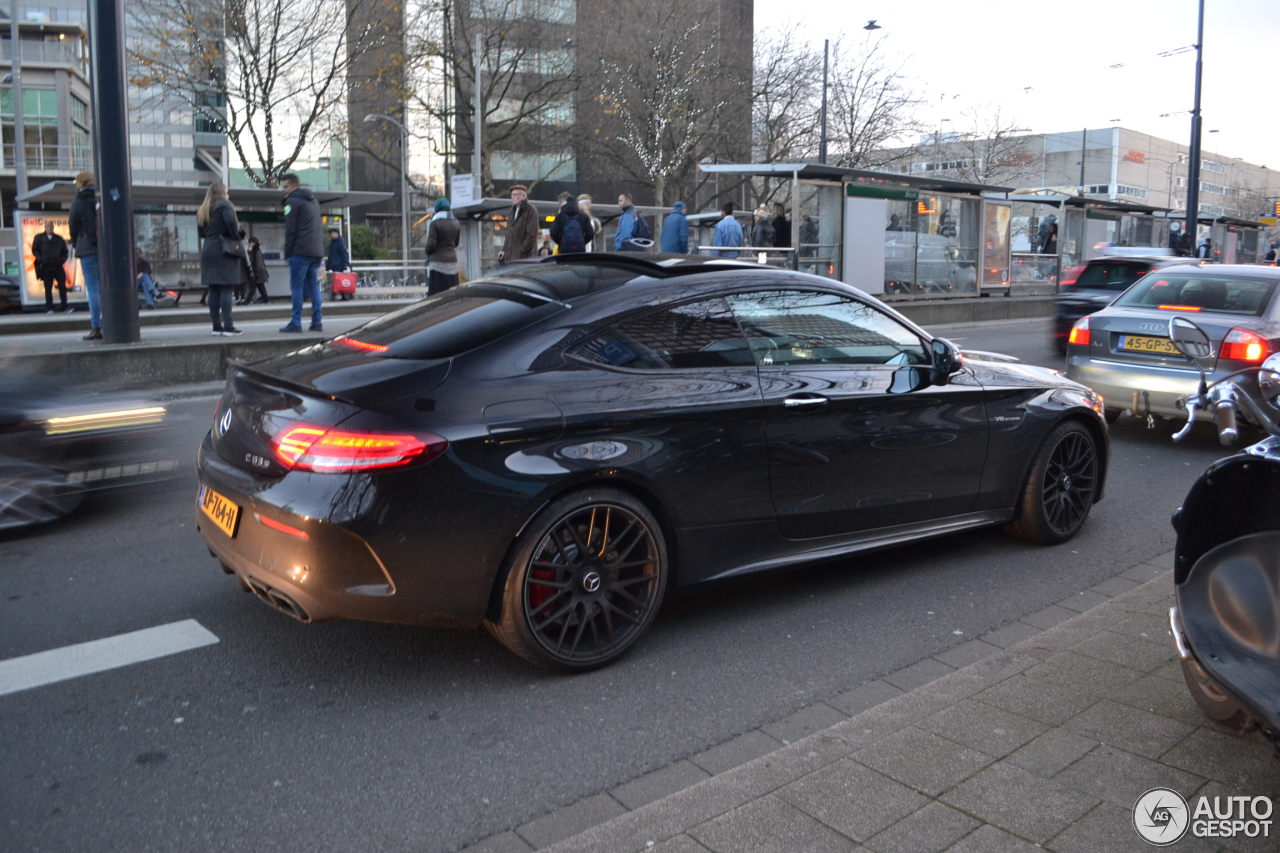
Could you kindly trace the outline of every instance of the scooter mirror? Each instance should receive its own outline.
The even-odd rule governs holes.
[[[1258,386],[1261,395],[1266,402],[1274,408],[1280,409],[1280,354],[1269,356],[1261,365],[1258,376]]]
[[[1175,347],[1183,354],[1193,359],[1207,358],[1212,354],[1212,347],[1207,333],[1194,323],[1186,318],[1178,316],[1173,318],[1170,322],[1170,336]]]

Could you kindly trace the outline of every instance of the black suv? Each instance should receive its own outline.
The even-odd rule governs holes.
[[[1086,264],[1073,267],[1063,275],[1056,303],[1053,336],[1059,352],[1065,354],[1070,330],[1080,318],[1100,310],[1108,305],[1133,284],[1152,270],[1175,265],[1199,264],[1197,259],[1154,254],[1108,255],[1090,260]]]

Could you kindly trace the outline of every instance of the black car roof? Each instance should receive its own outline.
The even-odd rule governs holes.
[[[484,277],[493,283],[506,283],[528,289],[559,301],[568,301],[582,296],[586,293],[596,293],[616,288],[641,278],[659,280],[688,275],[718,271],[754,272],[759,273],[779,272],[778,268],[733,259],[667,254],[611,253],[574,253],[518,262]],[[555,275],[557,268],[567,273],[590,270],[596,274],[559,276]]]

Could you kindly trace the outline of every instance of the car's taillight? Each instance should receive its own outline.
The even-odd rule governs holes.
[[[402,466],[417,462],[427,462],[447,450],[448,440],[430,433],[410,434],[339,430],[315,425],[294,423],[272,438],[272,446],[278,460],[288,469],[315,471],[325,473],[341,473]]]
[[[1220,358],[1231,360],[1255,363],[1263,361],[1270,353],[1270,347],[1266,339],[1247,329],[1234,328],[1225,336],[1220,352]]]
[[[1060,284],[1062,286],[1075,285],[1079,277],[1086,268],[1087,265],[1077,265],[1068,269],[1063,275]]]
[[[334,338],[331,342],[333,344],[365,352],[381,353],[388,351],[389,347],[386,345],[371,343],[351,338],[344,335]]]
[[[1086,346],[1090,345],[1090,340],[1089,317],[1086,316],[1077,321],[1072,328],[1069,335],[1068,343],[1071,344]]]

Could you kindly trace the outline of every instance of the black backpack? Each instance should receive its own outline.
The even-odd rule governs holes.
[[[585,233],[576,215],[568,218],[562,232],[559,245],[561,253],[579,253],[585,251]]]
[[[633,215],[635,223],[634,231],[630,239],[642,239],[651,240],[653,236],[652,230],[644,217],[633,211]]]

